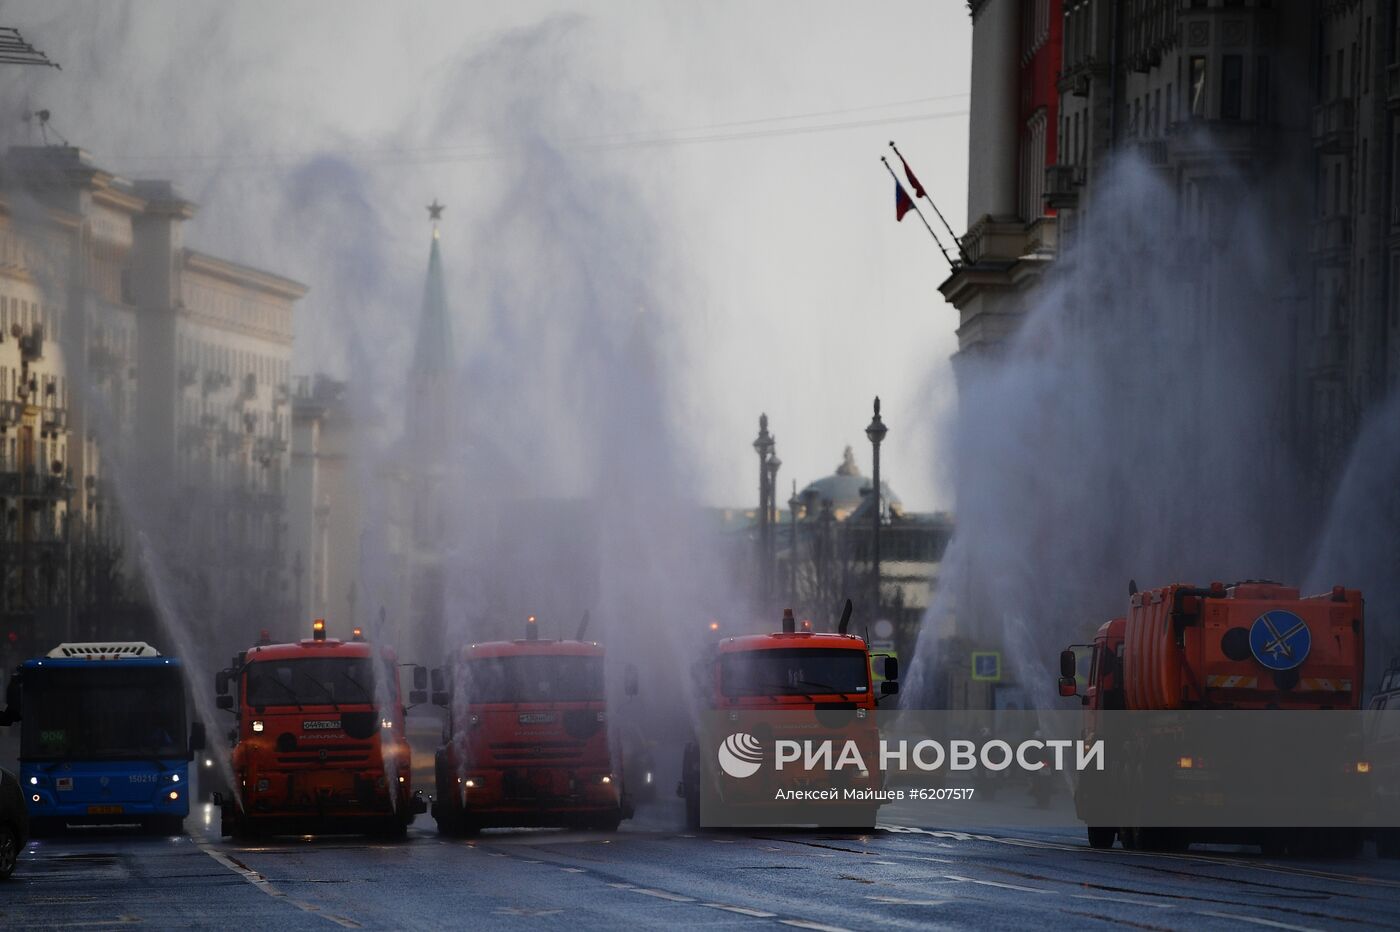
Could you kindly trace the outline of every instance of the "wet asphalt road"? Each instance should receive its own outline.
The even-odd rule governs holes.
[[[469,841],[438,838],[431,818],[421,815],[406,842],[385,843],[353,838],[287,838],[254,846],[233,845],[198,813],[190,819],[190,837],[158,839],[122,835],[70,836],[31,843],[13,880],[0,886],[0,928],[374,928],[379,929],[660,927],[857,929],[878,927],[1022,928],[1127,925],[1137,928],[1400,928],[1400,860],[1325,861],[1265,858],[1246,849],[1170,854],[1091,851],[1080,833],[1048,829],[978,833],[945,832],[918,825],[918,815],[887,808],[879,831],[863,835],[816,832],[689,833],[674,828],[679,810],[664,803],[612,835],[545,830],[488,832]]]

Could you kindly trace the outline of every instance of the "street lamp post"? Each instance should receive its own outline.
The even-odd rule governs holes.
[[[874,400],[872,420],[866,429],[866,434],[872,445],[873,455],[873,502],[872,573],[874,585],[874,611],[879,614],[881,593],[880,546],[879,536],[880,532],[882,495],[880,475],[880,446],[888,431],[880,416],[880,401],[877,395]]]
[[[778,505],[776,498],[776,478],[781,462],[775,452],[771,452],[765,464],[765,469],[767,473],[768,503],[769,510],[767,524],[768,532],[767,549],[764,556],[767,562],[765,598],[771,601],[778,587],[776,577],[776,550]]]
[[[789,564],[790,600],[795,609],[797,600],[798,537],[799,533],[798,516],[798,508],[803,504],[797,493],[795,479],[792,484],[793,491],[788,502],[791,520],[791,550]]]
[[[818,589],[819,598],[824,606],[828,606],[834,601],[833,562],[834,554],[833,527],[835,520],[832,499],[828,498],[822,500],[821,510],[819,515],[821,556],[819,564],[820,580]]]
[[[774,445],[774,437],[768,432],[768,417],[764,412],[759,419],[759,434],[753,443],[753,447],[759,458],[760,495],[758,512],[759,530],[759,564],[763,578],[760,582],[760,595],[766,599],[768,592],[767,567],[766,556],[768,551],[769,481],[767,462]]]

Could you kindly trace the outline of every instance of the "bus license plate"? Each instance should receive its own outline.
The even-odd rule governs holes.
[[[104,815],[121,814],[123,811],[123,807],[119,805],[90,805],[87,809],[88,815]]]

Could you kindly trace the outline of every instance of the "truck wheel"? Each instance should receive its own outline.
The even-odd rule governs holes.
[[[401,819],[395,818],[390,818],[372,828],[369,833],[371,837],[379,840],[392,841],[402,840],[407,837],[408,824]]]
[[[265,838],[267,833],[263,826],[256,825],[249,819],[245,817],[239,817],[232,823],[231,834],[235,841],[243,843],[256,843]]]
[[[17,864],[20,847],[17,833],[13,827],[7,824],[0,824],[0,880],[9,879]]]
[[[1138,849],[1153,852],[1162,852],[1175,850],[1177,845],[1177,835],[1171,828],[1155,827],[1136,828]]]
[[[701,826],[700,802],[698,789],[687,786],[684,799],[685,805],[685,818],[686,828],[692,830],[699,830]]]
[[[1103,827],[1089,826],[1086,830],[1087,837],[1090,847],[1096,849],[1107,849],[1113,847],[1117,834],[1117,830],[1110,827]]]
[[[1338,828],[1322,831],[1319,847],[1322,857],[1345,859],[1353,859],[1361,855],[1364,839],[1361,830],[1350,828]]]

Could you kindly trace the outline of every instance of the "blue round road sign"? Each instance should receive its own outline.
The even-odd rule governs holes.
[[[1311,647],[1311,634],[1306,622],[1294,613],[1282,610],[1272,610],[1262,615],[1253,622],[1249,632],[1249,640],[1251,651],[1260,664],[1271,670],[1282,671],[1294,669],[1306,659]]]

